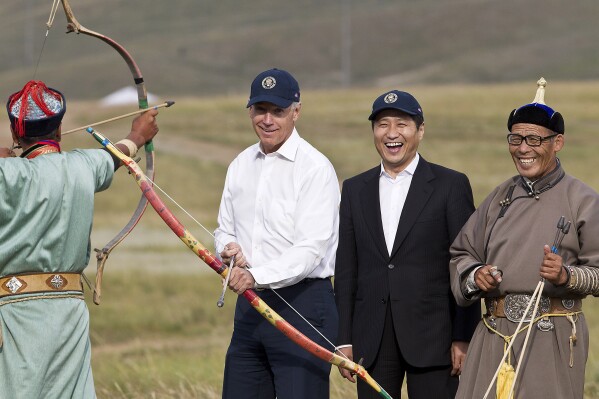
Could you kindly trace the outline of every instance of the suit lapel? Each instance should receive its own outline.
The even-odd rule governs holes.
[[[364,185],[359,195],[365,222],[373,237],[377,247],[386,260],[389,256],[385,241],[380,209],[379,190],[379,185],[380,165],[379,167],[372,169],[365,178]]]
[[[427,203],[433,191],[433,187],[429,182],[435,177],[428,163],[421,157],[417,167],[414,173],[401,215],[391,255],[391,259],[396,253]]]

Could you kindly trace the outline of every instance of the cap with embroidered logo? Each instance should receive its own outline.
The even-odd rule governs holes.
[[[374,120],[379,112],[386,109],[395,109],[406,113],[413,116],[419,115],[424,120],[423,110],[417,100],[409,93],[397,90],[392,90],[381,95],[375,100],[372,106],[372,111],[368,119],[370,120]]]
[[[247,104],[247,107],[260,102],[268,102],[283,108],[287,108],[294,102],[300,102],[300,97],[299,84],[295,78],[288,72],[281,69],[273,68],[259,74],[252,82],[249,100]]]

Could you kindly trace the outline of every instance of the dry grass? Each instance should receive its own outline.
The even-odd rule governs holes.
[[[102,307],[91,306],[94,372],[100,398],[217,398],[220,394],[224,354],[230,337],[233,295],[229,295],[225,309],[219,311],[214,305],[221,289],[217,276],[200,272],[208,269],[182,245],[152,211],[148,210],[141,223],[126,242],[111,255],[106,274]],[[214,228],[226,167],[234,154],[256,140],[249,124],[243,96],[227,96],[218,98],[184,99],[171,109],[161,111],[159,118],[161,130],[157,143],[157,183],[210,229]],[[466,172],[471,181],[478,204],[496,184],[515,173],[504,142],[506,132],[505,121],[512,108],[531,100],[534,95],[534,81],[526,84],[466,86],[418,86],[410,89],[420,100],[426,116],[426,134],[420,150],[426,159]],[[377,164],[378,158],[372,144],[370,125],[366,119],[372,101],[380,90],[367,89],[346,91],[304,91],[304,105],[298,127],[300,133],[330,158],[342,180]],[[550,81],[546,100],[565,115],[567,144],[561,156],[566,170],[599,189],[595,150],[599,145],[595,127],[599,124],[599,82],[570,83]],[[126,218],[133,208],[139,194],[136,185],[124,171],[120,171],[111,190],[97,195],[95,227],[91,245],[101,246]],[[596,339],[592,339],[587,370],[587,398],[599,398],[599,348]],[[105,118],[114,111],[106,111],[101,115],[87,104],[71,104],[66,128]],[[333,399],[354,398],[353,386],[338,379],[337,370],[332,370],[332,392]],[[599,337],[599,313],[593,298],[584,305],[592,337]],[[178,210],[181,219],[209,248],[212,239]],[[82,134],[65,139],[65,146],[95,146],[95,142]],[[128,128],[129,121],[100,129],[111,137],[120,138]],[[178,151],[177,146],[183,142],[186,146]]]
[[[99,307],[90,304],[92,323],[93,366],[98,398],[125,399],[155,398],[160,399],[215,399],[220,397],[224,357],[232,329],[232,320],[235,296],[229,292],[223,310],[214,306],[219,294],[218,278],[209,274],[188,275],[184,274],[115,272],[106,278],[103,304]],[[591,347],[587,368],[586,399],[599,398],[599,341],[591,338]],[[356,399],[355,387],[340,377],[335,367],[331,372],[331,399]],[[585,311],[592,337],[599,331],[599,310],[596,299],[586,299]]]
[[[91,334],[92,340],[94,377],[99,398],[130,399],[146,398],[211,399],[220,397],[224,356],[230,339],[235,296],[229,292],[223,310],[214,306],[219,293],[218,277],[205,274],[192,275],[156,273],[135,275],[129,272],[113,273],[106,279],[102,306],[98,307],[90,304],[92,323]],[[342,379],[334,367],[331,372],[331,399],[355,398],[355,386]]]

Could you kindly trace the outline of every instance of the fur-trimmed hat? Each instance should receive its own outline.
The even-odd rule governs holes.
[[[513,125],[519,123],[528,123],[542,126],[558,134],[564,134],[565,132],[564,120],[561,114],[545,104],[544,101],[544,91],[547,83],[543,77],[537,82],[538,86],[535,98],[532,103],[524,105],[512,111],[509,116],[507,124],[508,129],[510,132]]]

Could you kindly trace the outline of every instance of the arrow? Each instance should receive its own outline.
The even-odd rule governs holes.
[[[108,119],[78,127],[70,130],[66,132],[62,133],[62,136],[74,133],[78,131],[84,130],[90,127],[95,126],[122,119],[139,114],[143,113],[151,109],[156,109],[164,107],[170,107],[175,104],[175,101],[169,100],[165,102],[145,109],[141,109],[128,113]]]

